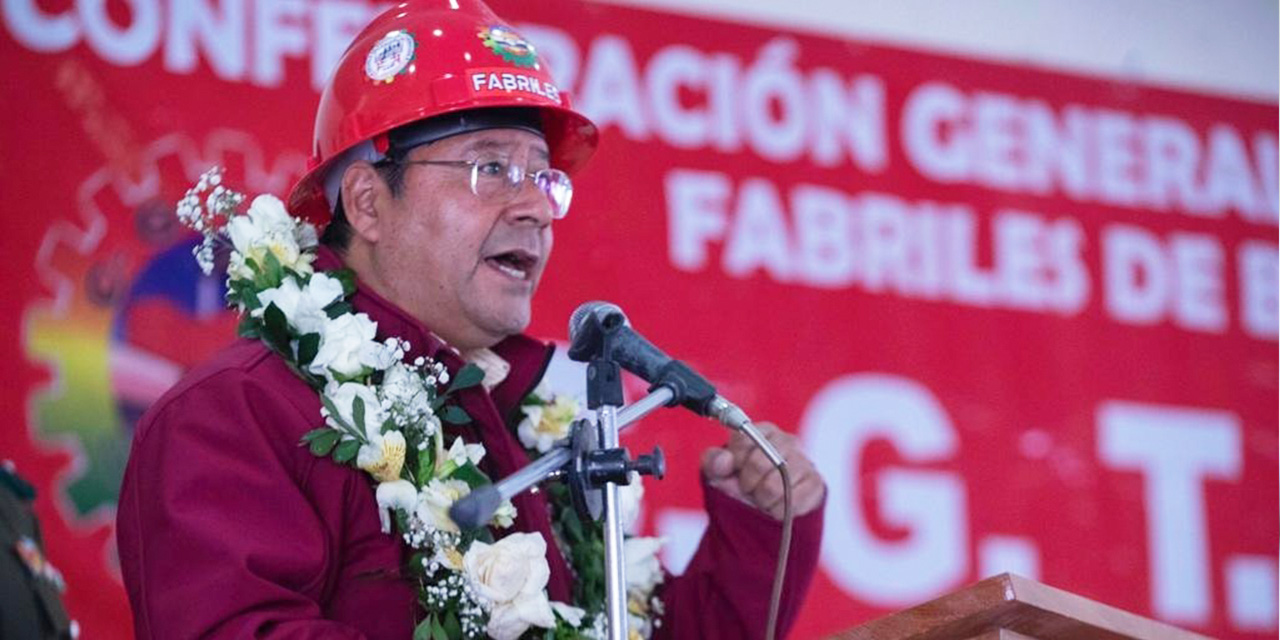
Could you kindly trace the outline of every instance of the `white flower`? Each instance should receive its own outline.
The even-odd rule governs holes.
[[[422,376],[416,370],[401,362],[394,362],[386,369],[381,388],[381,395],[400,426],[407,426],[411,424],[421,424],[425,437],[431,437],[438,422],[426,419],[432,417],[430,398]]]
[[[373,387],[353,382],[338,383],[333,381],[326,386],[324,393],[339,412],[337,417],[355,429],[360,429],[354,418],[353,406],[355,398],[360,398],[364,405],[364,433],[367,439],[372,441],[374,436],[379,434],[385,417]],[[341,426],[326,409],[321,412],[326,416],[329,426],[342,430]]]
[[[648,617],[639,616],[629,611],[628,616],[628,627],[630,634],[629,638],[650,638],[652,634],[652,629],[650,621]]]
[[[535,449],[540,453],[545,453],[559,441],[569,436],[571,423],[578,417],[580,406],[571,396],[557,395],[548,405],[526,405],[521,407],[525,417],[518,427],[517,433],[523,446],[530,449]]]
[[[553,611],[545,593],[545,587],[550,575],[549,568],[545,558],[546,542],[538,533],[516,533],[508,536],[491,545],[479,541],[473,542],[464,557],[464,571],[473,590],[489,610],[490,615],[486,633],[498,640],[515,640],[531,626],[550,628],[555,626]]]
[[[325,325],[331,321],[324,310],[327,306],[343,296],[343,290],[341,282],[322,273],[315,273],[305,287],[300,288],[297,282],[292,278],[285,278],[278,287],[266,289],[257,294],[262,306],[251,313],[256,317],[260,317],[270,303],[274,303],[280,310],[298,334],[321,333]]]
[[[294,231],[297,244],[303,249],[310,249],[316,247],[318,243],[318,234],[315,226],[307,222],[303,221],[295,225]]]
[[[309,232],[298,227],[303,226],[289,215],[281,201],[276,197],[264,194],[254,199],[246,215],[231,216],[226,226],[226,232],[235,249],[229,274],[234,279],[251,278],[252,274],[244,261],[250,257],[262,268],[267,253],[272,253],[281,265],[302,273],[310,273],[314,253],[301,251],[314,243],[303,245],[298,240],[309,241],[314,237],[314,228]]]
[[[448,460],[459,468],[469,462],[477,466],[483,458],[486,452],[482,444],[472,444],[466,443],[461,437],[457,437],[453,442],[448,451],[447,456]]]
[[[555,620],[545,592],[538,594],[520,598],[510,602],[494,606],[490,612],[490,617],[485,629],[486,633],[496,640],[516,640],[531,626],[555,628]]]
[[[390,533],[390,520],[389,511],[400,510],[411,513],[418,502],[418,493],[413,484],[406,480],[395,480],[393,481],[380,483],[376,490],[376,498],[379,509],[380,521],[383,533]]]
[[[555,614],[567,622],[571,627],[578,628],[581,624],[582,620],[586,613],[583,609],[572,606],[561,602],[553,601],[550,604]]]
[[[439,530],[455,533],[459,533],[460,529],[448,515],[449,509],[456,501],[469,494],[471,490],[468,484],[460,480],[442,480],[437,478],[430,481],[420,492],[420,498],[416,507],[416,517],[429,526]]]
[[[380,361],[386,346],[375,341],[377,325],[364,313],[342,315],[325,323],[322,330],[319,350],[308,368],[312,373],[344,379],[352,379],[365,374]]]
[[[411,482],[404,480],[396,480],[389,482],[383,482],[378,485],[376,492],[377,501],[380,507],[411,512],[417,504],[418,492]]]
[[[624,531],[632,531],[639,516],[644,492],[643,477],[637,472],[631,472],[629,476],[630,484],[617,486],[617,493],[619,504],[619,513]]]
[[[369,443],[361,446],[357,454],[357,467],[371,474],[374,478],[383,483],[388,483],[399,479],[405,458],[406,442],[401,431],[390,431],[382,435],[374,430],[369,435]]]
[[[279,199],[269,194],[264,194],[256,197],[252,202],[246,215],[234,216],[228,221],[227,232],[236,251],[247,255],[254,245],[273,234],[286,234],[292,240],[294,222]]]
[[[462,555],[455,546],[450,546],[438,545],[435,550],[431,560],[456,572],[461,572],[464,568]]]
[[[663,543],[662,538],[652,537],[634,537],[624,540],[624,557],[626,561],[626,575],[628,592],[636,591],[648,595],[663,579],[662,569],[658,557],[658,553]]]
[[[508,500],[504,500],[495,511],[491,520],[491,524],[500,528],[508,528],[512,526],[517,516],[517,511],[514,505]]]

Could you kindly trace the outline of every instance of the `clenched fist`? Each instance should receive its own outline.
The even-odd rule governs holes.
[[[781,520],[784,509],[782,476],[764,454],[742,433],[734,431],[726,447],[711,447],[702,454],[701,469],[712,486]],[[825,483],[810,461],[801,450],[796,438],[769,423],[757,423],[757,427],[774,446],[787,462],[791,480],[793,509],[796,517],[811,512],[821,504],[825,490]]]

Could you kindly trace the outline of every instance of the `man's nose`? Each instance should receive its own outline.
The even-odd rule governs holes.
[[[536,185],[531,175],[527,175],[513,188],[517,191],[508,207],[507,214],[512,222],[535,225],[541,227],[549,225],[554,220],[553,209],[553,204],[545,192]]]

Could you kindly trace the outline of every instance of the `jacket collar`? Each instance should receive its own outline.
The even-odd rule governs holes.
[[[357,289],[351,303],[357,311],[365,313],[378,324],[377,337],[380,341],[393,336],[409,341],[411,347],[407,355],[407,360],[422,356],[442,362],[454,374],[465,362],[459,353],[435,334],[422,322],[360,282],[357,275]],[[522,401],[542,377],[555,347],[522,334],[509,336],[490,348],[512,367],[505,379],[489,392],[502,418],[509,420]],[[330,271],[345,268],[341,255],[323,245],[317,248],[317,257],[313,265],[316,271]]]

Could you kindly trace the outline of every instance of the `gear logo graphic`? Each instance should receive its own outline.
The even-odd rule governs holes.
[[[531,68],[538,68],[537,54],[535,48],[511,28],[500,25],[494,25],[480,31],[476,34],[486,47],[509,63],[518,67]]]
[[[202,275],[190,252],[199,240],[180,226],[174,215],[174,203],[202,171],[215,163],[228,167],[228,177],[253,191],[282,193],[306,165],[301,153],[283,154],[267,171],[258,143],[248,134],[224,130],[210,133],[202,154],[190,139],[176,134],[153,141],[144,151],[142,176],[130,179],[109,168],[99,169],[82,183],[77,197],[80,220],[51,223],[38,250],[34,268],[52,297],[33,303],[24,313],[23,347],[29,360],[48,365],[53,381],[28,398],[34,439],[56,442],[71,450],[73,462],[57,492],[69,516],[102,524],[112,520],[135,422],[186,370],[234,338],[236,318],[224,305],[224,275]]]

